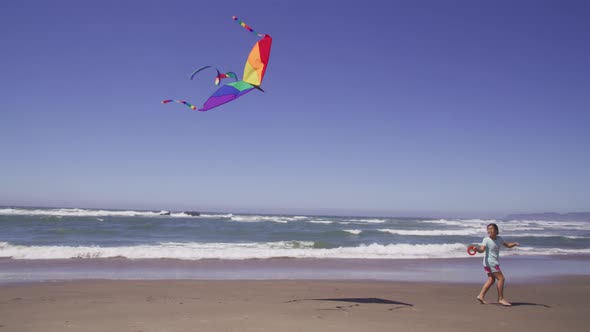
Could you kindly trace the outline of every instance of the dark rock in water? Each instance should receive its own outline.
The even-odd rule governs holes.
[[[200,216],[200,213],[199,212],[191,211],[185,211],[182,213],[192,216]]]
[[[161,211],[160,210],[159,215],[163,215],[167,216],[171,215],[171,212],[169,211]]]

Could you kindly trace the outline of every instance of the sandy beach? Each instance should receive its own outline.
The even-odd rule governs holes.
[[[95,280],[9,285],[0,287],[0,331],[143,331],[382,331],[391,330],[414,331],[492,331],[503,330],[526,331],[586,331],[590,309],[586,301],[590,294],[590,276],[561,278],[532,284],[507,284],[507,298],[513,302],[514,307],[503,307],[497,304],[481,305],[474,299],[481,285],[457,283],[419,283],[372,281],[254,280],[216,280],[161,280],[157,281]],[[488,295],[488,300],[495,302],[494,288]]]

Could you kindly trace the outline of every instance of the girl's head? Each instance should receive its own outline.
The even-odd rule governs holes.
[[[487,225],[487,230],[488,236],[493,237],[494,237],[499,234],[499,230],[498,227],[495,223],[491,223]]]

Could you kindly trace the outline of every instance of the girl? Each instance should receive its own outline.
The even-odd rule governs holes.
[[[475,247],[477,252],[485,254],[483,261],[484,269],[488,276],[487,280],[484,284],[477,298],[478,301],[482,304],[488,304],[485,300],[485,295],[492,285],[497,281],[498,302],[505,306],[511,306],[511,303],[505,300],[503,292],[504,288],[505,278],[500,268],[499,261],[499,253],[501,245],[502,245],[508,248],[512,248],[519,245],[517,242],[506,243],[499,235],[499,231],[498,226],[494,223],[487,225],[487,231],[488,237],[484,238],[481,244]]]

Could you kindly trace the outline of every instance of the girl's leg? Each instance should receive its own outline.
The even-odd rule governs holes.
[[[485,296],[488,291],[493,284],[494,284],[495,280],[494,274],[490,273],[488,273],[488,278],[486,282],[484,284],[478,296],[477,295],[477,300],[482,304],[488,304],[485,300]]]
[[[504,291],[505,277],[504,277],[502,272],[495,272],[493,274],[496,279],[498,279],[497,287],[498,295],[498,302],[503,305],[507,306],[511,306],[511,303],[510,303],[504,299]]]

